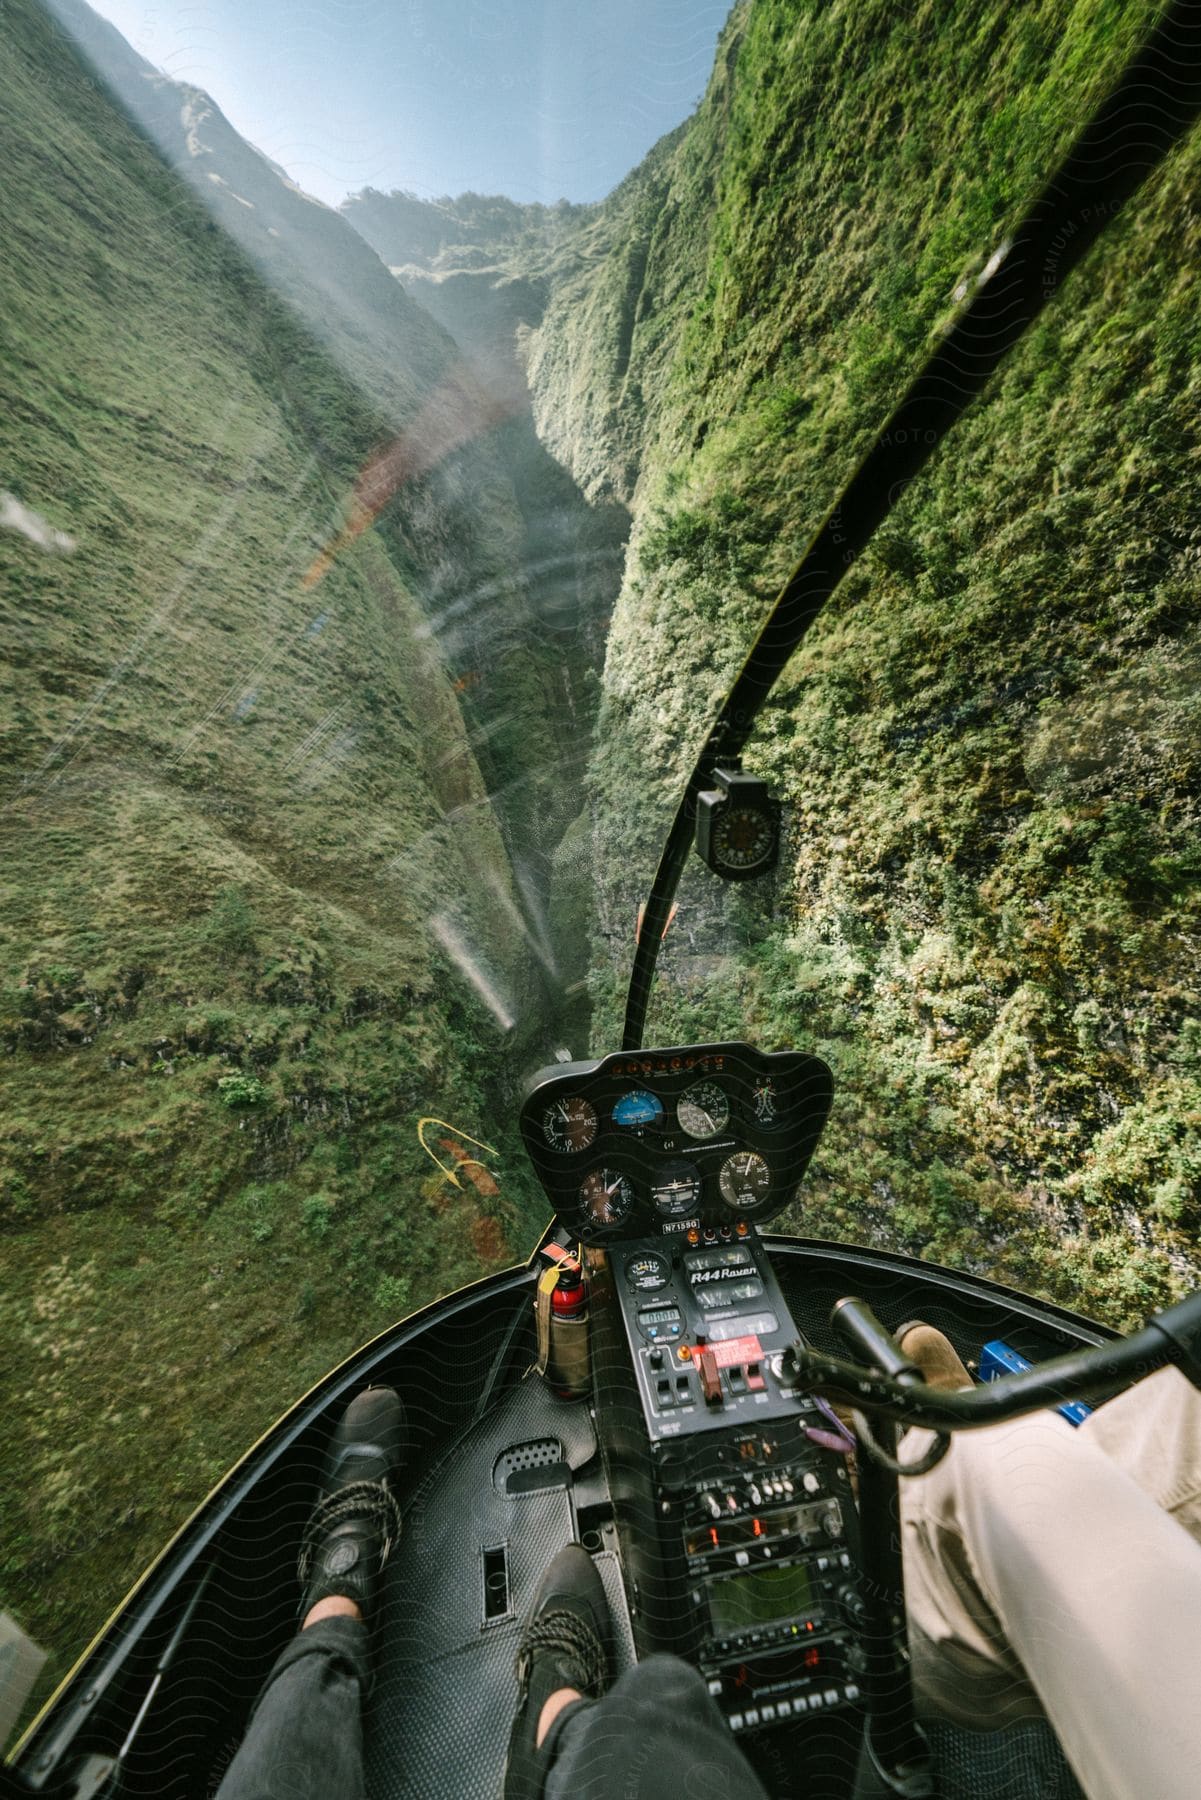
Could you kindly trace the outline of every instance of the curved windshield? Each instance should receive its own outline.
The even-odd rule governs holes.
[[[641,912],[688,772],[780,586],[910,380],[1156,17],[1149,0],[1092,8],[981,3],[921,26],[875,0],[849,10],[777,0],[412,5],[299,18],[280,6],[148,9],[118,0],[7,0],[0,83],[6,253],[0,261],[0,583],[5,617],[0,912],[3,978],[0,1546],[4,1605],[46,1650],[45,1693],[156,1551],[246,1447],[331,1365],[414,1308],[529,1255],[549,1220],[515,1127],[524,1082],[536,1069],[617,1049]],[[732,1040],[817,1052],[835,1072],[835,1109],[785,1230],[896,1249],[984,1274],[1124,1328],[1197,1283],[1201,1136],[1197,363],[1197,137],[1187,138],[1118,214],[849,569],[761,711],[741,763],[780,804],[780,857],[769,874],[731,883],[693,856],[664,936],[645,1042],[665,1046]]]

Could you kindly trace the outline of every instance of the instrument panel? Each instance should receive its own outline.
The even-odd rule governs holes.
[[[742,1043],[612,1053],[600,1061],[564,1063],[539,1072],[530,1085],[519,1115],[523,1141],[556,1215],[582,1240],[717,1230],[724,1236],[776,1216],[793,1198],[829,1113],[833,1090],[831,1071],[820,1058],[797,1051],[764,1053]]]

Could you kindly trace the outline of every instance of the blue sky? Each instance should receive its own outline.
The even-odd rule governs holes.
[[[732,0],[91,0],[141,54],[175,78],[206,88],[240,132],[285,167],[300,185],[331,204],[361,186],[409,189],[424,197],[473,189],[523,200],[593,200],[610,191],[657,139],[691,112],[707,83],[717,38]]]

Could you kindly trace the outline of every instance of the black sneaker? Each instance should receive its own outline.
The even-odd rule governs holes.
[[[540,1792],[543,1776],[535,1744],[539,1716],[548,1697],[558,1689],[573,1688],[589,1698],[599,1698],[609,1684],[611,1620],[601,1578],[589,1554],[576,1542],[557,1553],[541,1581],[519,1643],[516,1668],[519,1689],[518,1710],[510,1738],[503,1800],[530,1800]]]
[[[369,1625],[381,1573],[401,1530],[401,1515],[389,1482],[400,1461],[405,1425],[404,1409],[398,1395],[388,1387],[367,1388],[350,1402],[331,1441],[316,1505],[305,1532],[298,1564],[298,1575],[303,1595],[300,1612],[302,1618],[322,1599],[338,1595],[353,1600]]]

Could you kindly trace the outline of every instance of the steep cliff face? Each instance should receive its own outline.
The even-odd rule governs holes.
[[[234,170],[237,144],[199,135],[278,258],[279,295],[109,98],[40,7],[18,0],[5,10],[0,139],[8,195],[0,276],[0,609],[5,647],[0,710],[0,1215],[6,1275],[0,1309],[4,1372],[0,1538],[25,1625],[58,1652],[58,1669],[225,1467],[319,1373],[411,1306],[525,1249],[543,1216],[511,1138],[510,1059],[542,1042],[550,992],[565,979],[543,921],[546,869],[577,803],[587,732],[576,720],[575,626],[524,571],[548,523],[506,473],[503,419],[444,332],[408,300],[342,220],[289,191],[267,165]],[[302,227],[309,211],[378,274],[378,301],[315,337],[305,320],[323,302],[305,283],[321,257]],[[462,1132],[491,1146],[496,1178],[453,1186],[442,1173]]]
[[[556,944],[569,984],[586,973],[594,897],[588,821],[580,812],[581,789],[595,725],[596,682],[612,607],[620,585],[630,518],[625,495],[575,469],[545,422],[538,423],[526,370],[527,351],[550,299],[598,254],[592,228],[600,210],[593,207],[518,205],[501,197],[469,194],[427,202],[407,194],[366,191],[349,197],[341,210],[406,288],[455,340],[479,384],[507,421],[497,440],[527,526],[525,574],[535,612],[562,648],[570,693],[564,724],[570,743],[547,743],[543,779],[529,790],[551,851],[547,891]],[[579,1048],[589,1031],[583,991],[562,1013],[562,1036]],[[514,728],[526,756],[531,709],[517,709]]]
[[[761,725],[748,760],[787,800],[788,855],[776,879],[727,902],[699,866],[688,878],[649,1029],[655,1039],[737,1032],[819,1048],[835,1064],[841,1097],[797,1224],[841,1237],[875,1237],[1041,1289],[1121,1322],[1196,1279],[1201,1197],[1201,1003],[1196,974],[1201,737],[1196,693],[1199,554],[1195,193],[1201,146],[1181,150],[1122,218],[897,510],[798,654]],[[733,11],[703,105],[577,232],[578,266],[559,275],[527,357],[539,431],[588,494],[618,496],[634,509],[629,568],[609,640],[593,791],[599,915],[594,1044],[614,1043],[635,905],[649,878],[678,785],[777,588],[957,298],[1148,26],[1148,4],[965,6],[949,29],[931,9],[903,19],[882,3],[844,9],[759,0]]]
[[[411,298],[370,247],[377,239],[308,195],[234,130],[208,93],[156,71],[81,0],[52,0],[66,39],[84,50],[88,63],[352,386],[365,397],[378,421],[380,455],[363,479],[387,505],[387,520],[436,646],[451,672],[494,814],[536,909],[549,912],[553,974],[542,996],[544,1017],[587,971],[583,943],[557,934],[556,851],[578,809],[576,796],[596,695],[585,674],[602,655],[601,618],[610,610],[619,575],[626,520],[588,507],[570,477],[542,452],[528,424],[528,394],[513,348],[515,325],[537,317],[541,284],[493,269],[499,293],[442,307],[439,281]],[[351,213],[387,227],[382,250],[398,249],[396,218],[418,257],[446,258],[448,235],[463,253],[495,261],[484,246],[502,241],[512,250],[554,241],[582,209],[521,208],[508,201],[478,202],[455,213],[366,194]]]

